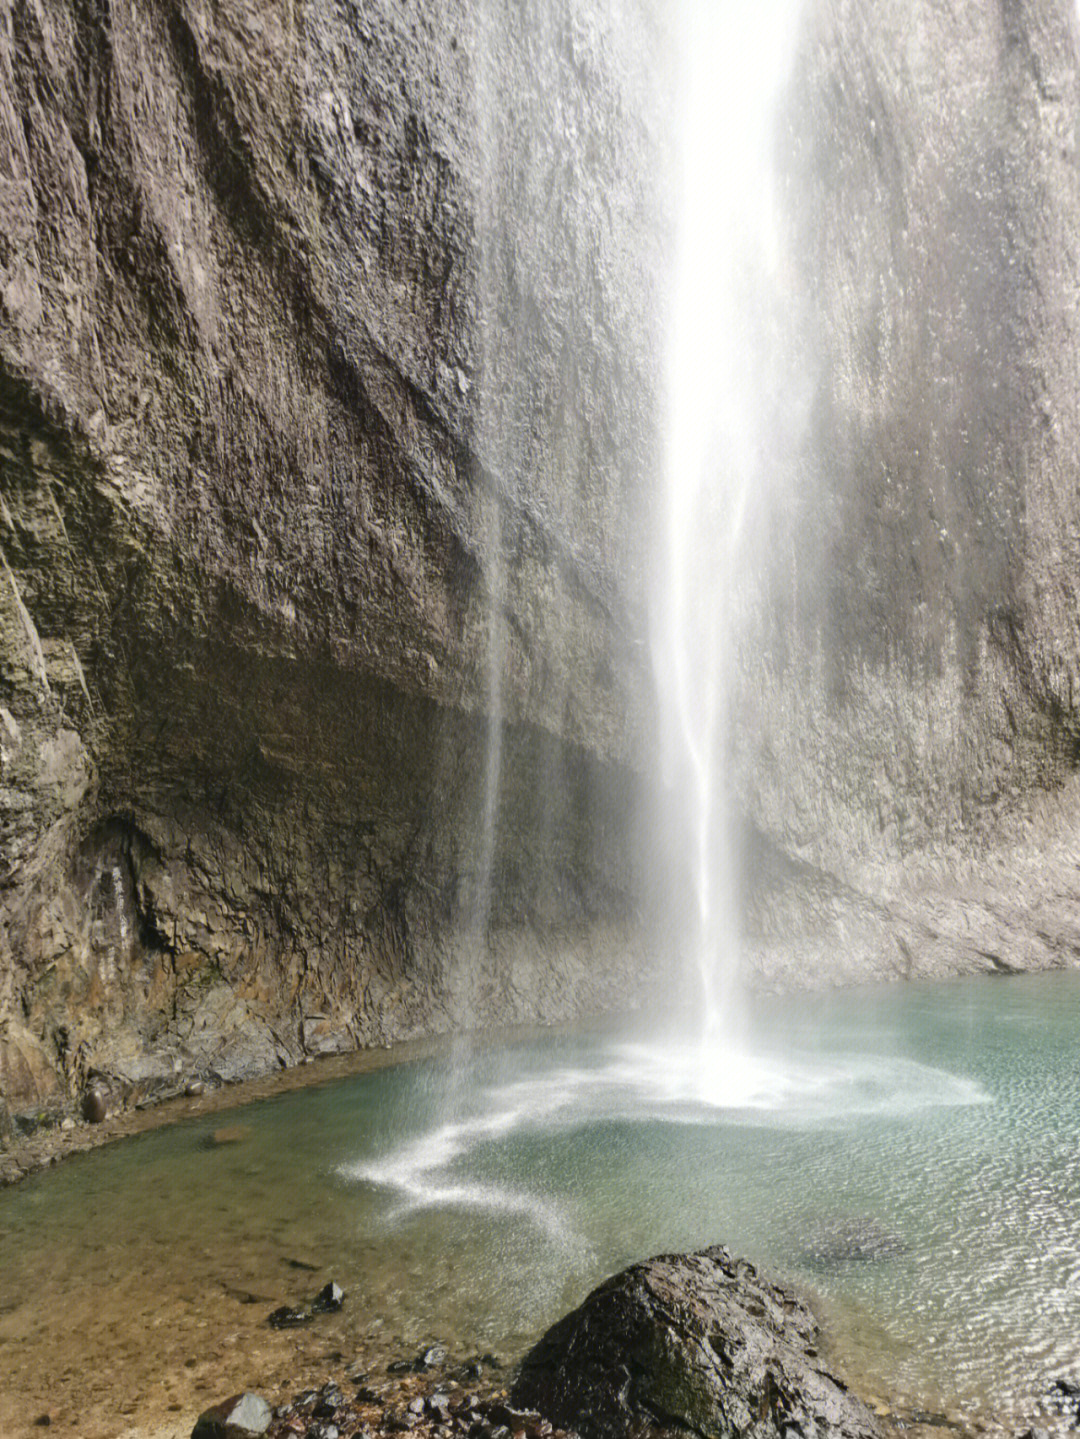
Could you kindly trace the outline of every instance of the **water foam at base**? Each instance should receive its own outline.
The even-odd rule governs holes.
[[[1080,1068],[1076,1064],[1080,972],[772,998],[750,1022],[769,1035],[743,1060],[685,1044],[579,1031],[491,1039],[472,1054],[453,1098],[449,1050],[272,1097],[246,1108],[244,1144],[214,1147],[215,1113],[89,1154],[0,1193],[0,1347],[6,1357],[0,1421],[60,1402],[104,1432],[122,1404],[169,1403],[186,1355],[204,1353],[215,1380],[242,1383],[288,1345],[239,1294],[297,1303],[309,1292],[292,1256],[332,1274],[357,1301],[323,1320],[312,1340],[361,1357],[371,1371],[438,1338],[459,1355],[493,1350],[511,1363],[605,1276],[646,1255],[720,1244],[815,1296],[831,1343],[858,1391],[883,1404],[949,1414],[967,1432],[1055,1431],[1052,1383],[1080,1372]]]
[[[538,1067],[507,1081],[489,1081],[477,1073],[472,1090],[455,1085],[446,1101],[465,1109],[377,1158],[341,1163],[335,1171],[341,1179],[386,1187],[399,1195],[402,1212],[427,1207],[477,1208],[526,1218],[562,1246],[578,1243],[573,1224],[559,1204],[532,1191],[482,1178],[475,1172],[479,1158],[520,1135],[550,1135],[609,1122],[715,1126],[773,1126],[786,1129],[833,1127],[872,1117],[906,1119],[922,1110],[988,1102],[978,1083],[907,1058],[844,1054],[725,1051],[671,1041],[667,1043],[609,1043],[594,1050],[592,1061]]]

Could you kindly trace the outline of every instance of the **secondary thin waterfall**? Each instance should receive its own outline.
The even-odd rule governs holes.
[[[453,1005],[459,1057],[463,1062],[471,1050],[470,1032],[482,1008],[481,989],[491,925],[503,750],[504,698],[506,571],[503,486],[513,463],[497,393],[501,337],[499,323],[499,244],[500,226],[498,181],[504,137],[498,86],[502,38],[502,8],[497,0],[479,0],[471,12],[470,52],[473,58],[473,94],[477,164],[475,196],[478,238],[475,444],[484,473],[478,477],[475,516],[476,533],[484,576],[482,650],[483,654],[484,756],[479,779],[476,857],[464,947],[453,978]]]
[[[729,772],[733,651],[740,594],[740,544],[746,513],[761,473],[761,376],[765,338],[776,304],[780,263],[773,178],[773,125],[794,45],[799,0],[679,0],[681,62],[676,252],[666,362],[667,404],[662,537],[653,607],[653,653],[660,715],[667,840],[684,875],[687,909],[677,930],[697,992],[706,1041],[712,1048],[732,1047],[739,1031],[740,941],[737,895],[737,844]]]

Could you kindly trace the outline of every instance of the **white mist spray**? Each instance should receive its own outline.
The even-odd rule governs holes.
[[[799,0],[678,0],[681,59],[676,251],[666,365],[667,400],[662,537],[653,607],[653,652],[659,704],[668,839],[688,875],[690,911],[679,926],[713,1071],[739,1049],[741,950],[736,892],[737,844],[727,762],[732,720],[730,708],[735,619],[740,600],[740,543],[746,512],[761,472],[763,407],[759,389],[766,320],[775,311],[779,258],[774,189],[774,120],[794,50]]]

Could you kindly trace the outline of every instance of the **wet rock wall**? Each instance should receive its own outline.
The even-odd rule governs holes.
[[[785,261],[782,295],[788,333],[767,401],[779,414],[750,544],[738,762],[743,810],[749,816],[759,963],[775,981],[997,972],[1075,963],[1080,955],[1077,800],[1080,378],[1077,324],[1080,81],[1075,7],[1046,0],[961,5],[806,0],[800,45],[777,138]]]
[[[630,838],[646,674],[635,615],[644,480],[652,461],[658,225],[646,151],[655,141],[637,98],[657,85],[655,23],[639,5],[353,4],[348,2],[4,0],[0,17],[0,1091],[12,1110],[76,1091],[97,1070],[131,1098],[203,1071],[234,1077],[322,1052],[475,1022],[560,1017],[610,1001],[637,965]]]
[[[652,752],[644,584],[657,476],[670,73],[665,8],[637,3],[228,3],[5,0],[0,28],[0,1089],[16,1110],[76,1091],[98,1069],[132,1097],[204,1072],[236,1077],[321,1052],[499,1019],[555,1018],[624,1000],[671,959],[648,957],[639,911],[666,866],[640,851]],[[1076,309],[1080,203],[1077,17],[1065,2],[807,0],[777,143],[783,279],[762,384],[763,454],[747,529],[732,757],[743,821],[747,942],[762,982],[786,985],[1067,965],[1080,954],[1077,827],[1080,402]]]

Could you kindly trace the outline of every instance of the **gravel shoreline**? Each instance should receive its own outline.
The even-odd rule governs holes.
[[[514,1370],[489,1354],[427,1366],[421,1354],[372,1372],[360,1362],[338,1368],[318,1387],[287,1386],[292,1397],[272,1409],[272,1419],[263,1433],[270,1439],[397,1439],[405,1433],[416,1439],[577,1439],[575,1431],[557,1427],[537,1412],[515,1409],[508,1397]],[[907,1439],[974,1439],[988,1435],[1015,1435],[1015,1429],[1007,1425],[969,1428],[944,1413],[895,1409],[879,1401],[871,1404],[887,1436],[903,1436]],[[238,1395],[207,1412],[226,1411]],[[213,1429],[206,1427],[206,1436],[213,1439]]]

